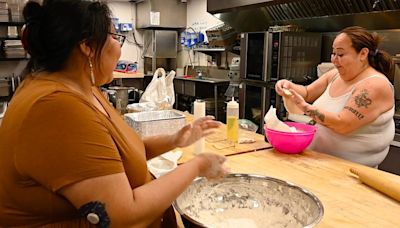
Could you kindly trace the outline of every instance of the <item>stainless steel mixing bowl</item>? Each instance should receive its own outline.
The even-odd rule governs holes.
[[[180,195],[174,203],[174,207],[181,214],[185,227],[255,227],[312,227],[319,223],[322,218],[324,211],[322,204],[318,198],[313,194],[305,189],[285,181],[275,178],[257,175],[245,174],[230,174],[220,181],[208,181],[204,178],[198,178]]]

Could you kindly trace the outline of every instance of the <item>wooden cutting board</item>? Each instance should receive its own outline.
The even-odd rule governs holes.
[[[269,143],[265,142],[263,135],[241,129],[239,129],[239,141],[245,139],[252,139],[255,141],[251,143],[235,143],[237,144],[229,143],[226,139],[226,126],[224,123],[220,128],[216,129],[214,134],[207,136],[205,140],[205,152],[210,152],[226,156],[243,153],[256,151],[262,149],[273,148]],[[177,150],[181,150],[183,152],[181,157],[178,162],[180,164],[185,162],[189,160],[195,156],[193,153],[193,145],[185,148],[177,148]]]

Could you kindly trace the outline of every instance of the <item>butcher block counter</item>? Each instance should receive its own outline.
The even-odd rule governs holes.
[[[293,155],[279,153],[273,149],[267,149],[258,151],[229,156],[226,165],[232,172],[264,175],[284,180],[309,190],[317,196],[321,201],[324,207],[324,215],[318,227],[400,227],[400,202],[386,196],[362,183],[348,171],[351,168],[357,168],[362,169],[366,167],[328,155],[311,151],[306,151],[301,154]],[[400,183],[400,176],[390,174],[382,171],[376,170],[381,177],[387,175],[391,178],[391,181]]]
[[[325,154],[309,150],[299,154],[285,154],[275,151],[270,144],[265,142],[263,135],[258,134],[240,129],[238,137],[255,139],[255,143],[239,144],[229,147],[223,147],[226,142],[226,126],[223,125],[212,134],[206,138],[206,152],[212,152],[227,156],[226,166],[234,173],[242,173],[263,175],[287,181],[310,191],[320,199],[324,208],[324,215],[317,227],[400,227],[400,202],[393,199],[364,184],[353,174],[349,170],[353,168],[359,170],[368,170],[374,172],[374,176],[382,179],[386,179],[390,185],[400,185],[400,176],[381,171]],[[183,163],[195,156],[191,147],[177,149],[182,151],[183,155],[178,162]],[[193,121],[193,115],[184,112],[188,123]]]
[[[226,140],[226,124],[215,130],[215,133],[210,135],[206,137],[205,142],[205,147],[204,152],[210,152],[222,155],[227,156],[260,150],[264,149],[273,148],[269,143],[265,142],[263,135],[258,134],[245,130],[239,129],[239,140],[245,141],[248,140],[255,140],[251,143],[238,143],[234,144],[230,143]],[[178,161],[178,163],[183,163],[189,160],[195,156],[193,152],[193,145],[185,148],[178,148],[183,152],[181,157]]]

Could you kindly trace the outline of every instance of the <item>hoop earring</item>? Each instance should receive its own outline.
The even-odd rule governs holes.
[[[89,57],[89,61],[90,73],[91,81],[92,85],[95,85],[95,79],[93,69],[93,65],[90,58]]]

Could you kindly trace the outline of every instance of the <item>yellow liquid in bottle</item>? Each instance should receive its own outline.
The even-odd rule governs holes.
[[[238,141],[238,117],[234,116],[228,116],[227,119],[227,140],[231,142],[237,143]]]

